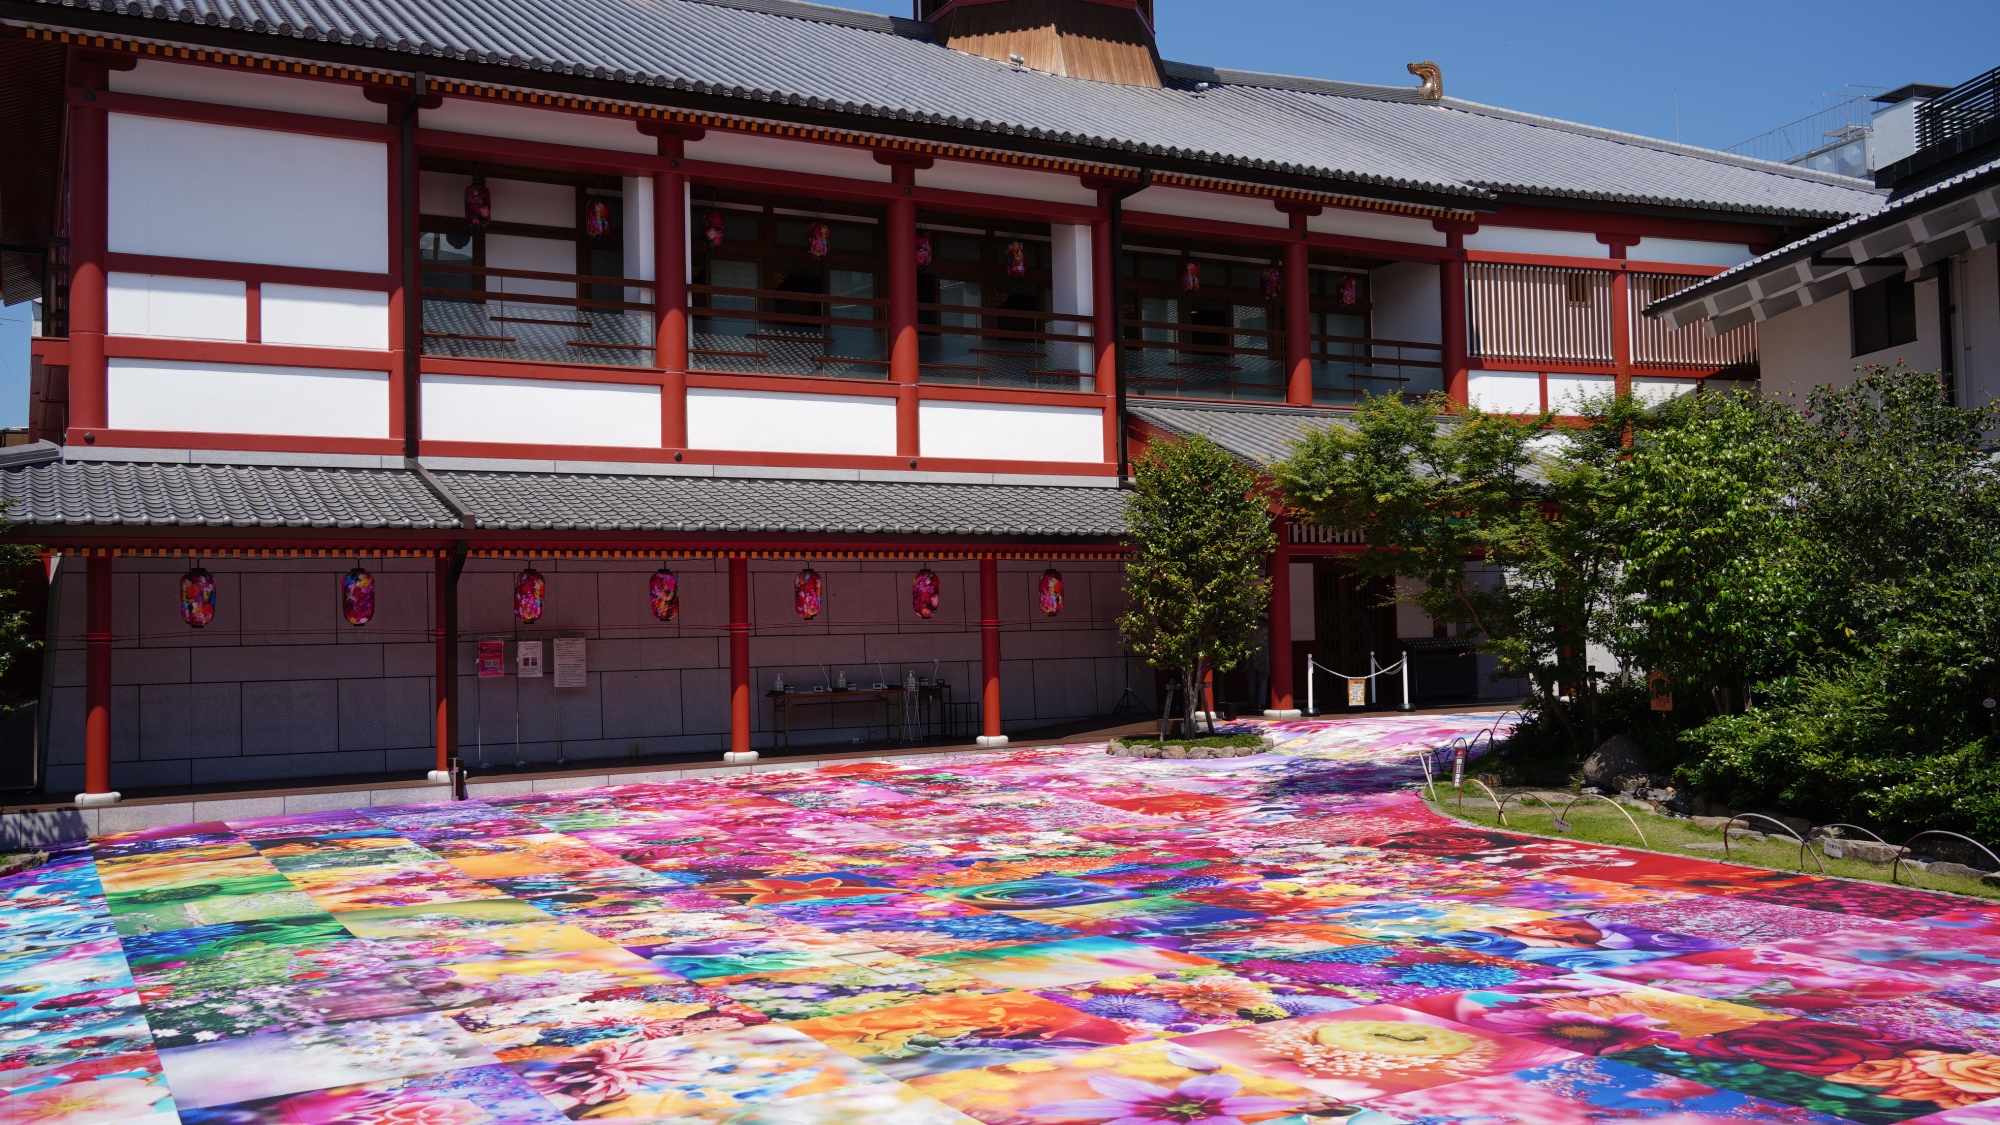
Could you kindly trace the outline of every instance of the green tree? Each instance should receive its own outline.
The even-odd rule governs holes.
[[[1269,501],[1256,474],[1209,439],[1196,436],[1155,445],[1134,467],[1133,489],[1124,516],[1135,548],[1126,565],[1128,609],[1119,622],[1134,651],[1155,667],[1179,674],[1186,730],[1194,731],[1203,683],[1210,671],[1228,671],[1252,655],[1269,601],[1265,565],[1275,546]]]

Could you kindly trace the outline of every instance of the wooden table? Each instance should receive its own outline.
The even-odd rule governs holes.
[[[886,728],[893,730],[893,740],[900,740],[904,732],[903,721],[905,688],[897,686],[880,688],[851,688],[844,690],[812,691],[770,691],[766,693],[772,704],[778,746],[789,747],[789,719],[791,707],[798,704],[833,704],[864,701],[880,702],[884,707]]]

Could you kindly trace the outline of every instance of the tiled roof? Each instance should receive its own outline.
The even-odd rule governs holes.
[[[1152,156],[1478,198],[1510,193],[1640,203],[1763,215],[1840,218],[1874,208],[1878,198],[1867,182],[1455,100],[1425,101],[1411,88],[1370,86],[1169,64],[1165,89],[1140,88],[1049,75],[954,51],[930,41],[928,25],[784,0],[347,0],[339,5],[300,0],[30,0],[59,24],[62,8],[85,8],[134,36],[172,39],[174,21],[217,27],[242,50],[283,53],[288,38],[321,40],[381,52],[374,66],[421,67],[424,56],[462,60],[499,82],[533,87],[535,71],[579,77],[613,99],[656,101],[659,88],[745,102],[744,113],[771,102],[852,117],[862,129],[894,132],[901,122],[964,131],[974,144],[1002,135],[1105,150],[1112,159]]]
[[[688,533],[820,533],[1063,537],[1115,537],[1123,533],[1124,493],[1112,488],[601,475],[447,471],[437,475],[446,487],[478,516],[482,529],[524,530],[665,531]]]
[[[1281,460],[1291,453],[1293,444],[1309,429],[1322,429],[1332,425],[1346,425],[1351,415],[1343,411],[1313,408],[1204,403],[1200,405],[1133,400],[1128,405],[1129,415],[1176,436],[1204,435],[1230,453],[1257,466]]]
[[[7,504],[4,517],[18,525],[46,526],[354,528],[412,530],[456,529],[459,521],[412,473],[398,470],[54,461],[0,470],[0,500]]]

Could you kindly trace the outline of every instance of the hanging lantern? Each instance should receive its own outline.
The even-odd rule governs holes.
[[[1181,275],[1181,284],[1184,290],[1191,292],[1198,291],[1201,286],[1200,267],[1198,263],[1192,260],[1188,260],[1183,263]]]
[[[547,585],[545,579],[532,567],[528,567],[519,574],[514,590],[515,615],[518,622],[524,625],[534,625],[543,614]]]
[[[916,264],[919,269],[926,268],[932,264],[934,253],[932,235],[928,232],[917,232],[915,248]]]
[[[920,618],[930,619],[939,608],[941,587],[939,576],[927,566],[913,576],[911,587],[912,608]]]
[[[215,616],[216,594],[216,584],[212,576],[203,568],[197,566],[184,573],[180,583],[180,614],[185,623],[194,628],[200,628],[212,622]]]
[[[830,231],[825,222],[816,222],[808,229],[807,246],[808,253],[815,259],[823,259],[828,255]]]
[[[586,235],[591,238],[603,238],[611,231],[611,216],[608,202],[601,197],[592,197],[585,203],[584,223]]]
[[[1016,240],[1008,243],[1003,250],[1003,259],[1005,271],[1009,277],[1019,278],[1024,276],[1027,268],[1025,246],[1023,242]]]
[[[1337,294],[1339,301],[1342,305],[1354,305],[1357,300],[1358,288],[1356,280],[1352,275],[1342,277],[1337,287]]]
[[[702,221],[702,235],[710,249],[717,249],[723,246],[725,237],[724,218],[720,210],[709,210],[704,215]]]
[[[801,619],[810,620],[816,618],[823,610],[824,582],[821,576],[809,566],[799,572],[795,579],[795,611]]]
[[[483,230],[491,223],[491,191],[485,184],[482,176],[476,176],[464,193],[464,217],[467,224],[474,230]]]
[[[1038,583],[1038,601],[1041,611],[1047,616],[1053,617],[1058,615],[1062,609],[1064,598],[1064,579],[1060,572],[1052,567],[1045,570]]]
[[[358,564],[340,579],[342,617],[350,624],[358,627],[368,624],[375,612],[376,582],[374,576]]]
[[[1261,289],[1263,298],[1268,301],[1278,299],[1282,291],[1282,275],[1280,269],[1275,266],[1268,266],[1261,273]]]
[[[671,622],[677,619],[680,610],[677,575],[671,570],[663,567],[654,573],[649,582],[649,595],[651,608],[654,615],[660,622]]]

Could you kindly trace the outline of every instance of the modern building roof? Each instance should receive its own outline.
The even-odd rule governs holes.
[[[1676,328],[1706,320],[1718,336],[1752,320],[1763,320],[1909,270],[1918,269],[1972,248],[2000,242],[2000,160],[1992,160],[1904,195],[1871,213],[1858,216],[1732,268],[1649,305],[1644,311]]]
[[[559,473],[443,471],[432,476],[447,497],[474,517],[481,531],[950,535],[1104,539],[1122,536],[1124,495],[1118,488]],[[24,528],[124,527],[149,530],[218,528],[353,529],[456,533],[463,530],[459,515],[415,471],[382,469],[56,460],[53,446],[33,457],[0,458],[0,499],[7,519]]]
[[[1200,435],[1208,438],[1233,455],[1258,467],[1281,460],[1291,454],[1293,445],[1308,430],[1349,424],[1350,414],[1344,411],[1283,406],[1262,406],[1212,403],[1190,404],[1133,400],[1127,405],[1130,416],[1177,437]]]
[[[776,105],[817,112],[871,131],[963,132],[966,143],[991,144],[1001,137],[1098,152],[1098,160],[1166,159],[1430,193],[1482,201],[1515,195],[1645,204],[1749,215],[1832,219],[1872,210],[1880,201],[1868,182],[1448,98],[1428,101],[1414,90],[1166,64],[1164,89],[1125,86],[1045,74],[948,49],[931,40],[925,23],[783,0],[245,0],[0,0],[0,15],[59,24],[78,18],[96,28],[142,37],[176,39],[175,24],[239,50],[280,54],[336,43],[355,65],[428,70],[532,88],[543,73],[607,99],[704,105],[756,115]]]

